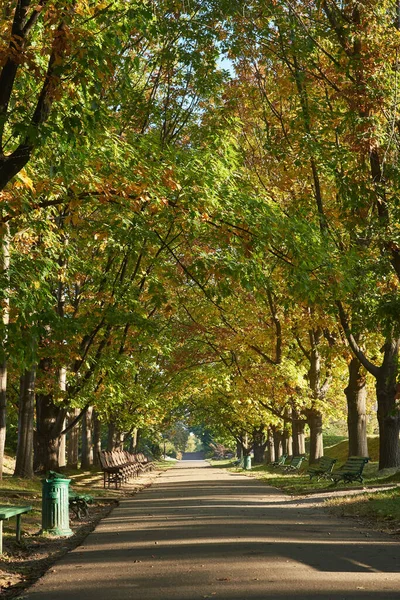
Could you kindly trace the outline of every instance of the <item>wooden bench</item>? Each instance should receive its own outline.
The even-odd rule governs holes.
[[[334,466],[338,459],[331,458],[326,456],[323,456],[319,459],[318,464],[309,467],[307,471],[310,477],[310,482],[313,477],[317,477],[317,480],[324,479],[332,479],[332,471]]]
[[[293,456],[289,464],[283,467],[283,471],[286,472],[292,472],[299,471],[303,461],[305,460],[305,456]]]
[[[115,484],[115,489],[118,489],[121,485],[123,478],[123,471],[120,467],[111,465],[109,462],[108,457],[103,450],[102,452],[99,453],[99,460],[103,473],[103,484],[105,489],[107,483],[109,489],[111,484]]]
[[[144,471],[153,470],[155,464],[142,453],[139,453],[135,455],[137,459],[139,462],[139,466],[140,470]]]
[[[137,477],[140,472],[145,472],[154,468],[154,464],[142,453],[133,454],[123,450],[108,451],[104,450],[99,453],[99,458],[104,477],[104,489],[108,485],[114,484],[116,489],[124,482],[128,481],[132,477]]]
[[[19,544],[21,537],[21,515],[28,512],[32,510],[32,506],[20,506],[4,505],[0,505],[0,556],[3,551],[3,545],[2,541],[3,535],[3,520],[5,520],[15,516],[17,517],[16,522],[16,539]]]
[[[279,457],[277,461],[272,462],[270,466],[274,468],[280,467],[285,465],[285,463],[288,457],[288,455],[284,454],[283,455]]]
[[[345,483],[350,483],[356,481],[363,483],[363,479],[362,474],[365,466],[370,459],[366,457],[349,457],[345,463],[335,471],[333,472],[331,477],[335,485],[341,480]]]
[[[69,508],[76,516],[80,521],[84,516],[88,516],[89,512],[89,507],[87,506],[93,502],[93,497],[88,494],[79,494],[73,490],[69,490]]]

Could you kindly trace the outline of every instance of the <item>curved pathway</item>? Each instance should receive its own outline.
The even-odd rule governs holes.
[[[393,537],[362,529],[353,521],[335,518],[312,504],[299,502],[256,480],[210,467],[203,461],[184,460],[160,476],[151,487],[139,493],[133,499],[124,499],[85,541],[83,545],[67,555],[22,597],[31,600],[191,600],[208,598],[218,600],[263,600],[267,599],[322,600],[398,600],[400,596],[400,545]]]

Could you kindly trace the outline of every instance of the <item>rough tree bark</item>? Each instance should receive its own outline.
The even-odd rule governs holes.
[[[78,465],[79,451],[79,434],[80,424],[78,423],[67,433],[67,464],[69,468],[77,469]],[[69,411],[68,424],[70,423],[79,415],[80,411],[78,408],[76,408]]]
[[[397,378],[400,343],[400,338],[396,336],[394,331],[389,331],[383,348],[383,361],[379,367],[369,360],[359,346],[356,338],[352,333],[348,318],[342,303],[338,301],[337,303],[341,323],[354,355],[369,372],[374,376],[376,384],[376,395],[378,407],[377,415],[379,428],[379,469],[398,467],[400,463],[399,435],[400,431],[400,412],[397,404],[398,388]]]
[[[93,408],[89,407],[85,412],[83,416],[82,423],[82,429],[81,452],[81,469],[90,469],[93,464],[93,457],[92,434],[92,416]]]
[[[267,434],[267,461],[268,463],[272,463],[276,461],[275,454],[275,450],[274,445],[273,434],[270,428],[269,427]]]
[[[400,422],[400,413],[397,403],[397,393],[398,385],[396,381],[397,377],[400,339],[391,339],[386,341],[384,348],[384,359],[377,375],[376,380],[376,392],[378,407],[377,415],[379,428],[379,439],[380,443],[379,460],[379,469],[395,467],[398,467],[400,463],[400,449],[399,444]]]
[[[315,408],[312,408],[304,411],[307,418],[307,423],[310,429],[310,456],[309,463],[312,464],[318,461],[318,459],[322,457],[324,452],[323,445],[323,416],[321,412]]]
[[[1,246],[1,255],[0,264],[1,274],[4,284],[4,294],[1,304],[1,316],[3,328],[0,351],[0,481],[3,476],[4,455],[6,436],[7,389],[7,354],[6,349],[9,319],[9,295],[8,291],[10,258],[10,233],[8,224],[5,224],[2,235]]]
[[[109,423],[108,426],[107,445],[107,449],[108,451],[112,451],[116,449],[117,443],[117,433],[116,428],[114,423]]]
[[[274,450],[276,460],[281,457],[283,453],[282,448],[283,448],[282,443],[282,433],[276,429],[273,429]]]
[[[93,420],[93,463],[96,467],[100,465],[99,456],[101,449],[101,422],[98,416],[97,411],[93,410],[92,418]]]
[[[300,412],[296,408],[292,408],[292,427],[293,449],[293,455],[297,456],[305,454],[305,428],[306,422],[304,418],[302,418]]]
[[[264,433],[265,428],[263,426],[255,430],[254,428],[253,435],[254,464],[263,464],[264,460],[264,455],[268,442],[268,437]]]
[[[282,435],[282,453],[287,455],[291,455],[293,454],[293,450],[292,437],[288,428],[285,425]]]
[[[35,472],[45,472],[49,470],[53,470],[57,471],[59,467],[59,457],[60,439],[66,412],[53,402],[53,394],[36,393],[36,421],[37,425],[35,435],[34,452],[34,468]]]
[[[236,455],[239,460],[243,457],[243,454],[242,447],[239,441],[236,441]]]
[[[25,370],[25,374],[21,376],[20,381],[19,403],[18,424],[18,437],[16,457],[16,463],[14,472],[14,476],[24,478],[32,478],[34,474],[33,465],[34,420],[35,389],[36,369]]]
[[[366,387],[366,377],[365,372],[359,360],[354,356],[348,365],[349,375],[348,384],[344,391],[347,399],[348,416],[347,417],[349,444],[349,456],[361,456],[368,457],[367,428],[366,401],[367,392]]]

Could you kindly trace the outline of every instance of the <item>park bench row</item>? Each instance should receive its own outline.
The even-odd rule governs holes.
[[[358,481],[361,483],[363,482],[363,471],[365,466],[370,459],[366,457],[349,457],[344,464],[335,470],[333,469],[338,459],[336,459],[324,456],[320,458],[316,465],[312,465],[307,469],[307,473],[312,481],[315,476],[319,482],[320,479],[329,479],[336,484],[340,481],[347,483]],[[275,468],[280,468],[285,472],[294,472],[299,471],[303,461],[305,460],[305,456],[293,456],[288,464],[286,461],[290,458],[286,455],[282,455],[278,460],[271,464]]]
[[[99,453],[99,459],[101,467],[103,471],[104,481],[104,487],[114,485],[116,489],[120,487],[125,482],[134,477],[137,477],[139,474],[153,469],[154,465],[143,453],[139,453],[133,454],[124,450],[120,450],[108,451],[104,450]]]

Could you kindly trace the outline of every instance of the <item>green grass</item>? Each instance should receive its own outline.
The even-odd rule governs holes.
[[[385,528],[398,532],[400,525],[400,489],[397,487],[393,489],[370,493],[366,493],[361,496],[350,496],[328,500],[328,505],[332,507],[337,513],[343,516],[349,516],[367,519],[376,526]]]
[[[269,485],[279,488],[290,494],[307,494],[323,490],[346,489],[348,485],[340,483],[334,486],[330,480],[322,480],[318,482],[315,477],[311,482],[307,474],[308,462],[304,460],[300,474],[285,473],[280,469],[274,469],[267,465],[254,465],[250,472],[236,467],[233,460],[211,460],[210,464],[215,467],[228,468],[237,472],[242,472],[265,481]],[[400,472],[394,473],[378,472],[379,442],[378,437],[368,437],[368,445],[370,461],[365,467],[363,472],[364,484],[356,482],[351,484],[351,488],[357,487],[362,488],[369,485],[379,485],[400,482]],[[323,440],[328,441],[340,440],[336,444],[326,448],[325,455],[337,459],[337,467],[342,464],[348,459],[348,440],[340,436],[331,436]]]
[[[348,456],[348,441],[349,440],[345,439],[334,445],[328,446],[325,442],[325,453],[328,457],[336,458],[339,463],[345,462]],[[377,462],[379,459],[379,437],[368,437],[368,455],[372,462]]]

